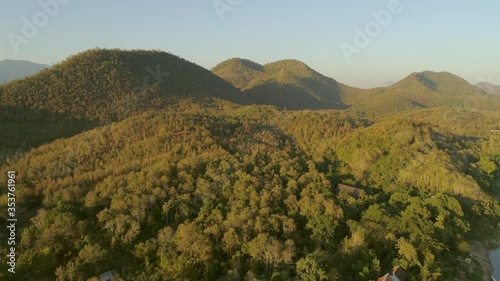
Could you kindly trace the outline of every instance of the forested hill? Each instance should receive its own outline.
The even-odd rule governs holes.
[[[473,85],[472,85],[462,78],[453,74],[446,72],[438,72],[424,71],[426,72],[414,73],[389,87],[367,90],[365,94],[359,99],[353,103],[352,108],[357,111],[375,115],[390,114],[397,112],[409,111],[421,108],[428,108],[443,107],[459,109],[496,111],[500,109],[500,96],[492,95]]]
[[[0,126],[0,182],[7,183],[8,171],[16,171],[16,275],[7,272],[7,263],[0,264],[0,280],[12,281],[59,280],[98,280],[101,273],[113,270],[117,280],[253,280],[338,280],[357,281],[376,280],[397,265],[405,269],[408,281],[476,280],[482,271],[476,263],[465,265],[473,243],[497,239],[500,232],[500,104],[498,98],[449,73],[417,72],[389,87],[364,90],[349,87],[324,76],[297,60],[286,60],[264,65],[235,58],[215,67],[212,72],[170,54],[158,51],[95,50],[84,52],[35,75],[0,86],[1,121]],[[9,201],[6,187],[0,190],[0,207],[6,210]],[[0,244],[0,256],[10,253],[7,243]],[[10,235],[5,227],[0,229],[1,239]],[[0,218],[6,222],[8,212],[0,212]]]
[[[500,95],[491,95],[477,87],[471,85],[461,78],[449,73],[422,72],[413,74],[389,87],[365,90],[347,86],[319,73],[298,60],[284,60],[262,65],[248,60],[232,59],[221,63],[210,71],[176,56],[160,51],[131,51],[94,49],[75,55],[60,63],[33,76],[0,85],[0,120],[21,121],[117,121],[148,110],[159,109],[187,98],[191,101],[207,103],[214,99],[220,99],[240,104],[266,104],[288,109],[349,109],[366,114],[377,115],[433,107],[466,108],[476,110],[498,110],[500,106]]]
[[[342,99],[346,93],[356,92],[358,89],[344,85],[315,71],[302,62],[295,60],[283,60],[263,65],[244,59],[234,58],[221,63],[212,69],[213,73],[230,82],[254,99],[259,104],[275,105],[282,108],[293,109],[345,109],[347,106]]]
[[[249,103],[249,100],[230,84],[201,67],[173,55],[159,51],[130,51],[94,49],[75,55],[60,63],[33,76],[6,84],[0,86],[1,120],[30,120],[39,121],[71,120],[104,121],[121,120],[134,114],[153,109],[159,109],[182,98],[219,98],[238,103]]]
[[[390,115],[394,113],[435,107],[462,108],[476,110],[500,110],[500,96],[492,95],[491,91],[484,91],[482,86],[477,87],[470,84],[462,78],[451,73],[426,71],[412,74],[388,87],[368,89],[359,89],[342,84],[315,71],[302,62],[295,60],[283,60],[263,65],[244,59],[234,58],[223,62],[213,68],[212,72],[229,82],[249,95],[259,104],[267,104],[289,109],[345,109],[350,108],[354,111],[374,116],[379,115]]]
[[[462,109],[476,111],[500,111],[500,95],[493,95],[471,85],[454,74],[429,72],[415,73],[389,87],[364,90],[347,86],[314,70],[302,62],[295,60],[283,60],[263,65],[247,60],[234,58],[221,63],[210,71],[171,54],[159,51],[94,49],[75,55],[60,63],[33,76],[0,85],[0,163],[6,157],[63,137],[68,137],[96,126],[123,119],[146,111],[167,108],[178,111],[191,108],[218,107],[221,103],[227,106],[254,104],[273,105],[283,109],[342,109],[374,119],[391,118],[396,115],[428,108]],[[8,133],[14,128],[15,134]]]
[[[468,280],[474,279],[474,272],[458,271],[463,265],[460,259],[468,258],[471,241],[499,231],[500,205],[491,195],[499,190],[500,162],[500,135],[470,131],[475,137],[465,137],[446,129],[453,121],[440,121],[442,128],[433,127],[430,115],[417,122],[410,116],[375,124],[344,111],[282,111],[272,107],[248,106],[221,111],[202,109],[190,113],[165,110],[146,113],[37,148],[3,166],[0,172],[0,181],[6,182],[7,170],[18,171],[17,203],[20,207],[18,259],[15,277],[7,273],[4,262],[0,267],[0,280],[97,280],[100,273],[115,269],[124,280],[344,280],[358,281],[375,280],[396,265],[402,266],[408,274],[407,281]],[[469,115],[468,125],[498,122],[498,115]],[[339,182],[361,188],[358,194],[335,190]],[[0,248],[0,254],[6,256],[7,250],[4,243]],[[2,207],[8,202],[3,194]]]

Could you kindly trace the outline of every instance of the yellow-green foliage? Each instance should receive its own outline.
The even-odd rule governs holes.
[[[461,106],[473,90],[465,81],[450,74],[425,72],[413,75],[391,87],[366,90],[351,88],[325,77],[298,61],[286,60],[262,66],[250,61],[234,59],[217,66],[213,71],[233,85],[202,68],[166,53],[151,51],[92,50],[73,57],[35,76],[0,86],[0,99],[4,121],[0,137],[4,161],[0,169],[0,182],[6,183],[9,169],[17,172],[16,202],[18,215],[16,275],[8,274],[6,262],[0,265],[0,280],[96,280],[101,273],[113,269],[125,280],[376,280],[396,265],[401,265],[408,274],[407,280],[453,280],[461,277],[459,258],[468,258],[471,241],[484,240],[484,234],[499,233],[500,217],[500,134],[490,131],[500,128],[498,107],[488,99],[473,100],[497,110],[485,111]],[[359,192],[337,191],[339,182],[360,188]],[[5,189],[0,189],[0,207],[6,210],[8,201]],[[237,105],[253,98],[268,105]],[[157,66],[163,79],[147,78]],[[311,110],[321,108],[344,108],[351,105],[351,110]],[[8,255],[7,244],[1,244],[0,255]],[[291,111],[274,106],[308,110]],[[0,218],[5,221],[7,214],[0,211]],[[0,236],[8,236],[4,227]]]
[[[6,84],[0,86],[0,106],[2,110],[0,117],[4,120],[27,121],[38,121],[42,120],[57,121],[65,120],[78,121],[116,121],[152,109],[161,109],[181,98],[200,97],[214,97],[241,103],[249,102],[237,89],[208,71],[194,64],[173,55],[159,51],[130,51],[97,49],[84,52],[69,58],[62,62],[33,76]]]
[[[481,232],[494,232],[500,215],[499,203],[490,196],[499,175],[499,142],[491,135],[468,138],[404,118],[376,123],[339,111],[284,111],[268,106],[235,107],[221,102],[208,109],[191,103],[181,104],[175,109],[149,112],[39,147],[10,162],[1,169],[0,181],[5,182],[6,169],[18,171],[17,202],[21,206],[17,274],[25,280],[58,279],[88,279],[110,269],[118,269],[124,278],[155,280],[218,280],[222,277],[272,279],[334,280],[334,276],[355,280],[377,279],[395,264],[403,265],[413,280],[443,280],[456,275],[456,257],[467,257],[467,244]],[[359,197],[343,192],[336,194],[336,185],[340,181],[364,188]],[[1,195],[1,205],[6,206],[6,195]],[[11,280],[11,275],[1,275],[2,280]],[[0,252],[6,254],[4,244]]]

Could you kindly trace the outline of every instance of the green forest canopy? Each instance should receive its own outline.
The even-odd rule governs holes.
[[[150,112],[37,148],[4,166],[1,176],[5,177],[7,169],[19,172],[18,200],[25,224],[20,235],[18,274],[26,280],[85,280],[112,269],[118,270],[123,278],[138,280],[209,280],[249,278],[255,280],[286,280],[297,278],[308,280],[368,280],[378,278],[395,265],[400,265],[407,270],[410,280],[446,280],[459,275],[460,257],[467,257],[471,241],[498,230],[500,207],[493,194],[499,191],[500,135],[485,133],[474,138],[457,135],[426,122],[402,118],[372,124],[347,113],[331,111],[282,111],[272,107],[252,106],[229,109],[202,109],[195,112]],[[365,190],[358,198],[344,192],[336,194],[336,184],[341,182],[357,186]],[[489,117],[480,114],[478,121]]]
[[[288,60],[262,66],[249,61],[231,60],[212,70],[230,81],[225,81],[203,68],[163,52],[104,50],[90,50],[31,77],[0,86],[0,100],[3,111],[0,136],[3,151],[0,181],[7,182],[7,170],[18,172],[17,199],[19,217],[17,274],[7,275],[6,264],[1,265],[0,280],[98,280],[99,274],[113,269],[124,280],[374,280],[398,265],[404,268],[410,280],[445,280],[478,278],[476,272],[461,272],[463,258],[468,258],[471,243],[496,239],[492,235],[500,232],[500,134],[491,131],[500,128],[500,115],[495,103],[453,74],[428,72],[414,74],[386,89],[361,90],[345,86],[321,75],[300,62]],[[257,103],[254,97],[289,87],[295,89],[295,99],[288,97],[286,89],[271,100],[278,106],[241,104]],[[287,111],[274,102],[300,104],[305,96],[310,102],[305,110]],[[144,69],[156,65],[165,78],[158,81],[152,77],[144,84]],[[339,182],[362,189],[359,195],[337,190]],[[340,105],[346,110],[310,110]],[[8,199],[1,190],[0,205],[5,207]],[[0,255],[7,255],[6,245],[0,245]],[[475,108],[463,106],[464,101],[474,102]]]

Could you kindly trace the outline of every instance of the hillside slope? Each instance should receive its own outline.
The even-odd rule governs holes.
[[[467,82],[463,78],[447,72],[439,72],[424,71],[426,72],[414,73],[389,87],[369,90],[365,96],[354,103],[352,108],[357,111],[377,115],[398,112],[410,111],[421,108],[427,108],[442,107],[472,110],[496,110],[500,109],[500,98],[490,95]]]
[[[235,58],[221,63],[212,69],[214,73],[240,89],[251,97],[259,104],[267,104],[289,109],[342,109],[347,108],[344,98],[346,93],[355,92],[359,90],[339,83],[333,79],[326,77],[315,71],[302,62],[295,60],[284,60],[262,65],[248,60]]]
[[[489,94],[477,87],[470,84],[462,78],[451,73],[426,71],[418,73],[414,73],[390,86],[370,89],[359,89],[342,84],[315,71],[305,64],[296,60],[284,60],[262,65],[249,60],[234,58],[221,63],[212,69],[212,72],[232,84],[251,97],[256,103],[272,105],[288,109],[351,109],[355,112],[375,116],[390,115],[397,113],[425,108],[443,107],[473,110],[500,110],[500,97]]]
[[[184,98],[218,98],[239,103],[246,103],[250,101],[231,85],[203,68],[173,55],[159,51],[130,51],[97,49],[84,52],[69,58],[61,63],[30,77],[0,86],[0,106],[2,110],[1,118],[5,120],[73,120],[104,121],[121,120],[132,115],[153,109],[158,109]]]
[[[103,272],[114,269],[126,280],[204,280],[239,279],[253,276],[262,280],[321,279],[317,276],[338,276],[346,279],[364,273],[360,280],[373,280],[392,267],[395,260],[406,267],[408,273],[417,280],[428,280],[428,274],[437,273],[457,278],[456,258],[469,255],[468,241],[478,232],[494,232],[500,216],[500,205],[488,196],[493,186],[479,187],[479,183],[492,183],[499,177],[500,150],[498,138],[465,138],[406,119],[387,121],[367,127],[368,123],[338,111],[281,111],[269,106],[249,106],[226,111],[173,112],[168,110],[148,112],[34,149],[0,168],[0,181],[7,182],[7,171],[17,171],[16,203],[20,206],[16,276],[8,274],[6,262],[0,265],[0,280],[94,280]],[[336,193],[336,186],[340,181],[364,188],[359,197],[344,192]],[[3,188],[0,203],[5,209],[8,199]],[[0,254],[6,255],[8,251],[5,244],[0,246]],[[7,213],[2,211],[0,218],[7,219]],[[311,264],[320,272],[310,272]]]

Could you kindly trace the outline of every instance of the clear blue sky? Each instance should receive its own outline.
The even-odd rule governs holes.
[[[59,11],[38,29],[35,36],[20,44],[16,53],[9,39],[9,32],[22,36],[23,16],[33,23],[33,15],[39,15],[39,22],[43,23],[43,11],[38,0],[5,0],[0,2],[0,59],[20,59],[49,64],[60,62],[68,56],[90,48],[159,49],[171,52],[209,69],[225,59],[236,57],[247,58],[263,64],[285,58],[299,59],[318,71],[339,81],[353,86],[366,87],[379,86],[388,81],[398,80],[412,72],[427,70],[453,72],[474,83],[492,76],[493,82],[500,81],[500,0],[470,1],[400,0],[402,11],[393,15],[390,23],[374,33],[370,43],[362,48],[347,61],[340,47],[343,42],[356,46],[354,40],[357,28],[364,29],[374,18],[371,11],[387,10],[389,0],[300,1],[294,0],[217,0],[224,4],[236,3],[231,10],[224,13],[222,21],[214,7],[214,0],[66,0],[67,4],[59,6]]]

